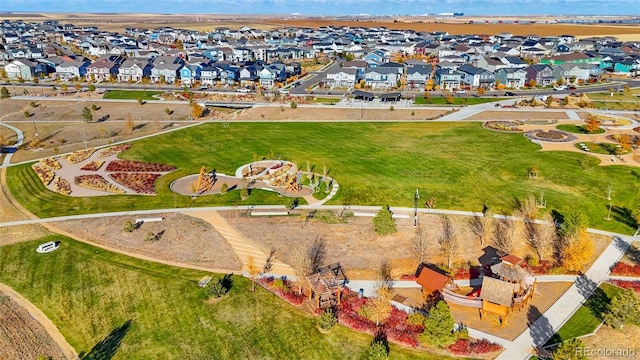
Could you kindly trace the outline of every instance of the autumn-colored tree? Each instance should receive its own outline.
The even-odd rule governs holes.
[[[127,113],[127,116],[125,124],[125,128],[128,133],[132,133],[134,130],[135,129],[135,125],[132,117],[130,113]]]
[[[483,87],[479,87],[477,90],[478,95],[483,95],[485,93],[485,89]]]
[[[570,271],[580,271],[584,264],[588,262],[593,253],[594,249],[592,241],[586,236],[576,236],[564,240],[565,244],[562,249],[561,254],[562,263],[565,268]]]
[[[260,272],[259,268],[255,263],[253,256],[248,256],[247,261],[247,268],[251,281],[251,286],[250,290],[253,292],[255,291],[256,281],[258,280],[258,276]]]
[[[453,104],[454,100],[454,98],[452,94],[451,93],[447,93],[446,97],[445,95],[445,100],[447,104]]]
[[[589,133],[593,133],[597,132],[600,128],[600,126],[598,121],[595,116],[590,116],[587,121],[585,128]]]
[[[632,143],[632,138],[627,134],[620,134],[617,139],[622,149],[627,151],[631,149]]]
[[[193,117],[194,118],[198,118],[202,117],[204,110],[204,108],[198,104],[194,102],[191,106],[191,114]]]
[[[82,85],[80,84],[76,84],[75,87],[76,92],[78,92],[82,89]]]
[[[529,82],[528,86],[532,88],[535,87],[536,87],[536,81],[535,79],[531,79]]]
[[[375,321],[377,326],[383,323],[387,319],[391,312],[392,306],[390,302],[393,297],[393,294],[390,289],[382,288],[378,288],[376,291],[376,297],[369,300],[365,306],[367,308],[363,311],[371,321]]]
[[[61,86],[61,90],[64,92],[67,92],[68,88],[68,85],[65,83],[64,82]]]

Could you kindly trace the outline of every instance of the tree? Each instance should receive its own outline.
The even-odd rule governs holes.
[[[82,110],[82,116],[86,122],[91,122],[93,118],[93,116],[91,110],[87,107],[85,106]]]
[[[515,245],[516,240],[517,230],[513,223],[507,220],[502,220],[495,223],[492,242],[495,247],[500,250],[506,253],[511,253]]]
[[[327,331],[337,324],[338,320],[334,310],[331,308],[326,308],[317,320],[318,325],[319,325],[322,330]]]
[[[196,103],[192,103],[191,106],[191,114],[194,118],[198,118],[202,117],[204,111],[203,107]]]
[[[296,109],[297,107],[297,103],[293,100],[291,100],[290,105],[291,109]]]
[[[376,215],[373,220],[374,230],[378,235],[385,235],[395,233],[397,232],[397,229],[395,221],[392,217],[392,214],[388,205],[384,206],[383,205]]]
[[[6,87],[2,87],[0,90],[0,99],[5,99],[10,97],[10,95],[9,91]]]
[[[410,250],[412,255],[418,264],[418,265],[422,264],[426,261],[430,251],[427,236],[427,230],[424,225],[420,224],[417,228],[415,236],[412,239],[410,246]]]
[[[453,104],[454,100],[454,98],[452,94],[451,93],[447,93],[446,97],[445,95],[445,100],[447,104]]]
[[[587,218],[581,210],[575,210],[568,215],[564,220],[559,229],[559,234],[564,238],[568,239],[576,237],[586,237],[586,233],[588,226],[588,222]]]
[[[553,353],[552,360],[588,360],[584,353],[585,346],[581,339],[577,338],[573,338],[560,344]]]
[[[27,110],[26,109],[23,113],[23,116],[26,118],[28,118],[32,116],[30,112]]]
[[[557,230],[555,220],[551,214],[547,213],[542,218],[542,223],[537,224],[529,223],[528,227],[529,237],[528,235],[529,243],[536,252],[540,260],[545,260],[552,255],[557,236]]]
[[[153,130],[158,131],[161,129],[161,126],[158,118],[156,117],[158,116],[154,116],[152,119]]]
[[[536,81],[535,79],[531,79],[529,82],[528,86],[532,88],[535,87],[536,87]]]
[[[389,348],[388,344],[381,340],[374,340],[367,351],[366,360],[384,360],[389,358]]]
[[[442,251],[447,258],[447,265],[450,269],[452,266],[453,259],[459,247],[460,243],[460,237],[451,219],[447,216],[443,216],[441,219],[442,230],[440,235],[438,238],[438,242],[440,245]]]
[[[585,128],[589,133],[593,133],[597,132],[600,128],[600,126],[598,121],[595,116],[590,116],[587,121]]]
[[[254,292],[257,279],[260,272],[259,268],[257,266],[253,257],[254,256],[249,256],[247,259],[247,268],[250,278],[252,281],[251,287],[251,291]]]
[[[575,236],[564,240],[564,246],[562,247],[561,254],[562,263],[565,268],[570,271],[580,271],[584,264],[588,262],[593,253],[594,250],[592,241],[587,236]]]
[[[561,77],[557,80],[557,84],[560,86],[564,85],[565,83],[565,81],[563,77]]]
[[[622,329],[626,325],[640,325],[640,300],[633,289],[629,288],[616,294],[611,301],[606,312],[603,315],[603,319],[606,324],[617,329]]]
[[[61,90],[66,93],[68,89],[68,85],[65,83],[64,82],[61,86]]]
[[[392,310],[392,306],[390,302],[393,297],[393,294],[390,289],[384,288],[376,288],[376,297],[369,299],[369,300],[364,307],[367,308],[362,311],[371,321],[375,321],[377,326],[383,323],[389,316]]]
[[[469,224],[471,230],[480,242],[480,246],[484,246],[485,242],[489,239],[491,234],[494,221],[493,214],[489,208],[486,208],[483,212],[483,216],[475,216],[470,219]]]
[[[432,346],[436,346],[440,348],[445,348],[456,341],[456,337],[453,333],[453,327],[455,322],[452,316],[449,308],[445,301],[441,300],[429,311],[429,316],[425,318],[424,327],[424,331],[418,336],[420,343],[426,344]]]
[[[132,117],[130,113],[127,113],[127,116],[125,124],[126,131],[129,133],[131,133],[134,131],[135,127],[135,125]]]
[[[478,95],[483,95],[485,93],[485,89],[483,87],[479,87],[477,90]]]
[[[305,290],[309,290],[310,286],[307,277],[318,271],[318,270],[324,263],[326,255],[326,242],[324,238],[319,235],[309,247],[298,246],[292,253],[290,264],[293,268],[298,279],[299,291],[301,293]]]
[[[92,83],[91,82],[88,86],[88,91],[93,92],[95,92],[96,88],[96,86]]]
[[[81,88],[82,90],[82,85],[80,84],[76,84],[75,87],[76,92],[80,92]]]
[[[139,105],[143,105],[144,104],[144,100],[142,98],[138,98],[137,101]]]

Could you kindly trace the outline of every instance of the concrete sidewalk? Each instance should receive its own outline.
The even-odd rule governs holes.
[[[525,331],[514,340],[496,359],[501,360],[527,359],[534,353],[535,349],[543,345],[564,325],[591,295],[600,283],[607,280],[611,268],[625,253],[634,238],[630,236],[622,236],[618,234],[597,231],[601,233],[613,236],[613,240],[610,244],[584,275],[577,277],[576,282],[540,317]]]

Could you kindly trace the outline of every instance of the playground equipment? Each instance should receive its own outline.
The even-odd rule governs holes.
[[[217,180],[216,172],[215,168],[209,173],[203,165],[199,174],[196,190],[195,194],[200,194],[211,189]]]

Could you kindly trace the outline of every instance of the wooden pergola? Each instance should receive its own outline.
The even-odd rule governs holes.
[[[335,263],[320,268],[313,274],[307,277],[312,289],[311,298],[316,298],[316,307],[320,308],[324,308],[340,304],[341,296],[343,290],[348,280],[339,263]]]

